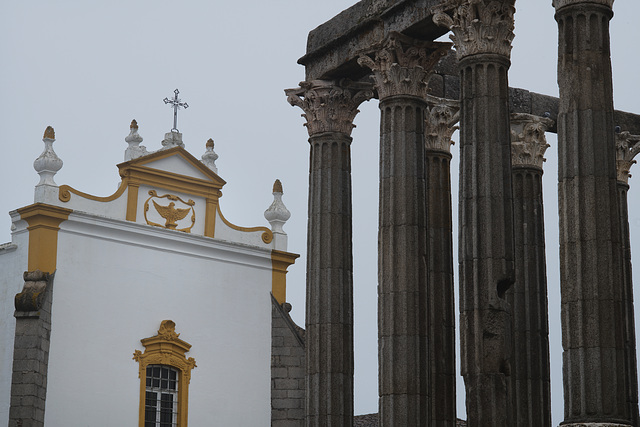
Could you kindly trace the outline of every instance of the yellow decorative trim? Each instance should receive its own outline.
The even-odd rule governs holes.
[[[52,273],[56,270],[57,256],[57,240],[59,227],[60,223],[68,219],[68,217],[72,210],[55,206],[38,203],[18,209],[21,219],[28,223],[29,238],[28,261],[28,271],[40,270],[48,273]]]
[[[207,199],[206,202],[205,219],[204,236],[214,238],[215,234],[216,213],[218,205],[218,199]]]
[[[127,202],[125,219],[128,221],[135,222],[137,218],[138,195],[139,193],[139,184],[135,184],[131,183],[128,187]]]
[[[139,415],[139,427],[144,427],[146,387],[146,366],[156,364],[169,366],[178,369],[180,373],[178,381],[178,427],[186,427],[188,419],[188,388],[191,376],[191,370],[197,365],[192,357],[186,358],[185,353],[190,350],[191,345],[178,338],[180,334],[175,332],[175,323],[170,320],[162,320],[157,336],[142,339],[141,342],[145,348],[144,354],[139,350],[135,350],[133,359],[139,363],[140,392]]]
[[[271,243],[273,239],[273,233],[269,228],[261,226],[257,227],[243,227],[237,226],[229,222],[223,215],[218,204],[217,209],[218,214],[224,223],[232,229],[244,232],[254,232],[263,231],[261,237],[263,242],[267,244]]]
[[[127,179],[123,179],[115,193],[110,196],[104,197],[100,197],[81,192],[75,189],[68,185],[61,185],[59,188],[59,200],[66,203],[70,201],[71,197],[71,193],[84,198],[87,199],[100,202],[108,202],[116,199],[120,197],[124,192],[128,186],[129,183]]]
[[[194,209],[195,202],[190,199],[186,202],[178,196],[167,194],[160,197],[155,190],[151,190],[147,193],[151,196],[144,202],[144,217],[148,225],[150,225],[189,233],[194,225],[196,220],[195,210]],[[149,209],[149,201],[152,201],[156,210],[160,216],[166,220],[164,225],[152,222],[147,217],[147,213]],[[191,226],[177,230],[177,222],[187,216],[190,210],[191,212]],[[166,198],[172,202],[167,206],[158,205],[153,198]],[[190,207],[182,209],[175,208],[175,201],[179,201]]]
[[[272,293],[280,305],[286,302],[286,276],[288,267],[296,262],[294,261],[301,255],[276,250],[272,250],[271,254],[272,264]]]

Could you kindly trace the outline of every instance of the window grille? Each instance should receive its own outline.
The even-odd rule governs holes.
[[[178,422],[178,371],[168,366],[160,365],[149,365],[146,369],[145,422],[144,427],[176,427]]]

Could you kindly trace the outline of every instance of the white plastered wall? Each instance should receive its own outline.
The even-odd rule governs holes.
[[[137,425],[140,393],[137,362],[132,359],[134,349],[145,350],[139,340],[156,335],[161,320],[172,319],[181,338],[193,346],[187,357],[194,357],[198,366],[193,370],[189,393],[189,424],[193,426],[270,425],[271,284],[272,274],[269,250],[223,242],[170,230],[85,215],[72,214],[69,219],[61,224],[52,314],[52,327],[45,422],[47,426],[78,425]]]

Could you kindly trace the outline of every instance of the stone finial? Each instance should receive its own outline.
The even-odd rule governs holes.
[[[446,0],[432,9],[434,23],[440,26],[449,28],[453,33],[450,37],[454,44],[459,59],[476,54],[496,54],[510,57],[511,43],[514,37],[514,26],[515,0]]]
[[[640,135],[632,135],[628,131],[618,132],[615,134],[616,142],[617,175],[617,180],[628,185],[628,179],[632,176],[629,172],[632,165],[636,163],[635,157],[640,151]]]
[[[218,169],[215,163],[219,156],[215,153],[214,148],[214,142],[211,138],[205,143],[206,149],[205,153],[204,153],[201,158],[202,163],[206,165],[210,169],[217,174],[218,173]]]
[[[57,186],[53,178],[58,171],[62,168],[63,162],[57,155],[53,149],[53,143],[55,140],[55,134],[54,129],[49,125],[44,132],[43,141],[45,145],[44,151],[41,154],[34,162],[33,167],[40,176],[40,181],[36,187],[43,186]]]
[[[416,40],[394,31],[372,52],[368,55],[362,54],[358,59],[358,64],[373,70],[373,79],[380,99],[395,95],[411,95],[423,98],[428,94],[427,81],[435,64],[444,56],[446,56],[451,47],[451,43],[428,42]]]
[[[178,132],[170,131],[172,132],[165,133],[165,138],[161,141],[162,146],[161,150],[166,150],[178,146],[184,148],[185,146],[182,140],[182,133]]]
[[[301,115],[308,121],[304,124],[310,136],[325,132],[338,132],[349,136],[355,126],[353,120],[359,111],[357,108],[362,102],[367,101],[373,97],[372,85],[365,83],[357,83],[346,80],[342,80],[338,82],[319,80],[301,82],[299,88],[285,90],[288,102],[293,106],[299,106],[305,113]]]
[[[512,166],[533,167],[541,169],[545,160],[544,154],[548,147],[545,135],[546,130],[552,127],[555,122],[551,119],[523,113],[513,113],[511,116],[511,144]]]
[[[283,193],[283,189],[281,181],[278,179],[276,179],[276,181],[274,183],[272,192],[275,193]]]
[[[283,226],[290,217],[291,214],[282,201],[283,191],[280,180],[275,180],[272,193],[275,198],[269,208],[265,211],[264,216],[271,225],[273,233],[284,233]]]
[[[143,139],[138,133],[138,125],[135,119],[131,121],[130,130],[130,134],[124,139],[129,145],[125,151],[124,160],[127,161],[149,154],[148,153],[145,146],[139,146]]]
[[[459,128],[455,125],[459,120],[459,101],[451,100],[429,96],[427,97],[428,107],[425,114],[425,143],[427,151],[438,151],[450,153],[450,147],[455,143],[451,140],[452,134]]]

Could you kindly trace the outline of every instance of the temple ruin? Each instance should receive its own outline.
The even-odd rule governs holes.
[[[359,103],[378,98],[380,111],[380,199],[378,249],[379,426],[456,426],[456,410],[455,357],[455,324],[450,165],[451,135],[460,126],[459,270],[461,358],[469,426],[551,426],[546,266],[541,181],[547,131],[558,134],[560,250],[565,426],[639,426],[636,350],[627,199],[629,170],[640,147],[640,116],[613,109],[609,32],[613,0],[553,0],[558,28],[558,99],[508,86],[508,74],[514,27],[515,0],[363,0],[309,33],[306,54],[299,60],[307,75],[298,88],[285,90],[289,102],[303,110],[309,135],[310,155],[306,330],[306,413],[301,426],[353,426],[353,290],[351,178],[350,143]],[[453,43],[434,41],[450,31]]]

